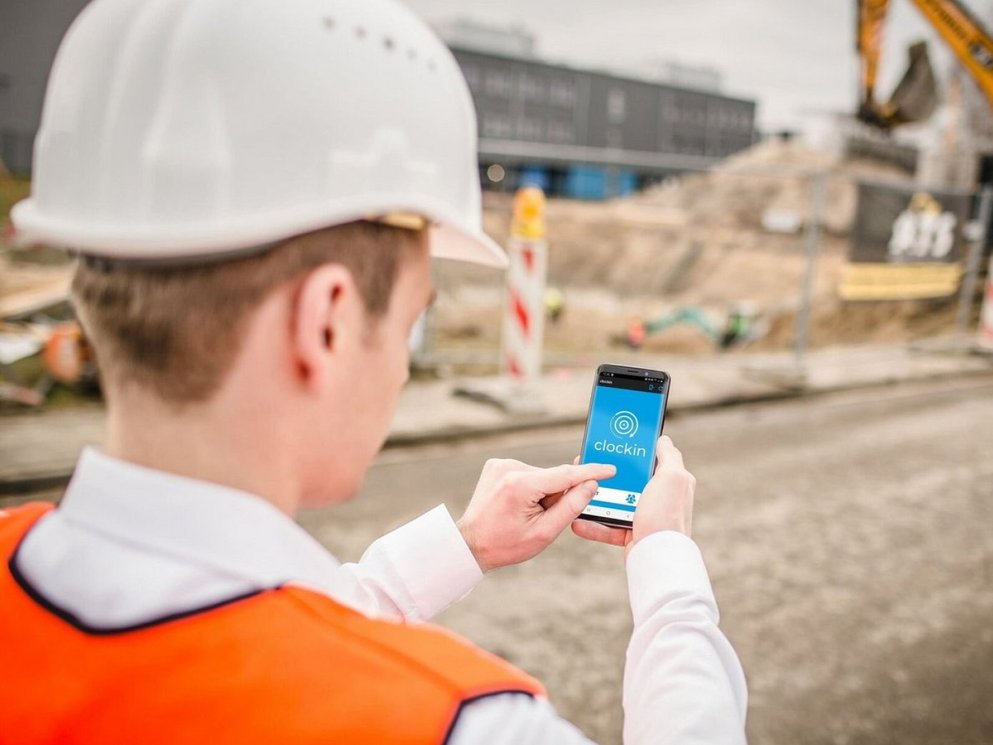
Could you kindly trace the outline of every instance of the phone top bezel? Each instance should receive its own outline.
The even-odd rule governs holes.
[[[607,372],[625,375],[636,375],[646,378],[660,378],[662,382],[663,407],[657,437],[662,435],[667,410],[670,384],[670,377],[667,372],[650,368],[643,368],[623,365],[601,364],[597,368],[591,390],[584,433],[580,453],[585,453],[592,414],[592,408],[599,379],[603,372]],[[579,519],[597,522],[613,527],[620,527],[629,529],[633,527],[633,513],[630,521],[617,519],[594,515],[588,515],[580,513]],[[657,466],[655,461],[652,474]]]

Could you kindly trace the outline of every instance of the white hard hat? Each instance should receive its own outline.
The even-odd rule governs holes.
[[[430,222],[432,254],[497,266],[507,264],[503,250],[482,232],[475,115],[469,91],[453,55],[422,21],[394,0],[94,0],[73,24],[62,43],[50,77],[35,153],[32,196],[14,207],[11,219],[25,240],[66,246],[86,254],[125,259],[168,259],[233,253],[332,225],[398,213],[422,216]]]

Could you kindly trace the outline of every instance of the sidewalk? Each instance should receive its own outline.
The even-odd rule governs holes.
[[[672,375],[669,411],[700,409],[856,388],[958,376],[993,376],[993,360],[987,357],[948,353],[934,344],[912,348],[905,346],[881,346],[819,350],[808,354],[803,377],[795,374],[792,357],[787,354],[737,354],[706,358],[654,357],[628,352],[618,353],[609,362],[661,368]],[[411,383],[402,393],[387,447],[407,446],[537,427],[583,423],[593,378],[593,369],[552,370],[522,394],[501,378],[475,378]],[[58,486],[68,479],[82,446],[99,443],[103,434],[103,407],[95,405],[41,412],[31,412],[0,417],[0,495]],[[512,405],[502,407],[478,400],[492,394]],[[473,397],[462,394],[467,388]]]

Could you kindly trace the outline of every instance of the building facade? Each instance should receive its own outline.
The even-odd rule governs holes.
[[[452,45],[452,49],[473,94],[478,117],[481,168],[485,175],[495,165],[511,182],[530,179],[553,192],[580,197],[595,198],[628,192],[642,183],[687,170],[704,168],[752,144],[755,138],[755,101],[608,73],[553,64],[531,57],[517,57]]]
[[[11,172],[27,174],[30,170],[34,137],[39,125],[43,99],[49,71],[62,37],[73,20],[89,0],[31,0],[27,2],[12,2],[4,0],[0,4],[0,160]]]

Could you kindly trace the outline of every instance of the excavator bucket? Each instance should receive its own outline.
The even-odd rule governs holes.
[[[938,96],[936,78],[930,61],[926,42],[920,41],[910,46],[908,50],[909,66],[885,107],[892,126],[907,123],[924,121],[934,112],[938,102]]]
[[[910,46],[908,50],[909,64],[907,69],[888,102],[884,104],[880,104],[868,97],[863,103],[857,117],[864,122],[887,130],[902,124],[924,121],[934,112],[938,102],[937,82],[929,57],[926,42],[921,41]]]

